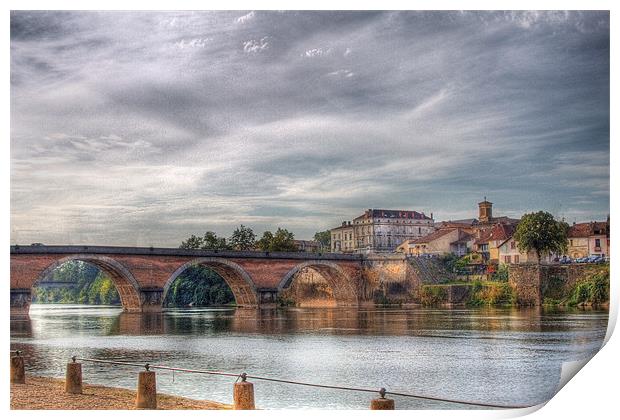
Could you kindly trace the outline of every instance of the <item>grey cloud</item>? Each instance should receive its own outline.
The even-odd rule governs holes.
[[[286,225],[305,238],[369,207],[413,208],[443,219],[473,216],[477,199],[486,194],[499,210],[514,216],[543,207],[569,219],[604,219],[609,209],[609,12],[290,12],[242,11],[220,12],[15,12],[11,13],[11,155],[12,242],[50,242],[176,245],[187,235],[211,229],[227,235],[240,222],[260,230]]]

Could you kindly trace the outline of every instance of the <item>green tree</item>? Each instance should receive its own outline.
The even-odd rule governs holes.
[[[187,267],[172,284],[165,298],[164,305],[167,307],[198,306],[221,305],[234,303],[234,296],[231,290],[222,277],[209,268],[198,265]]]
[[[179,248],[186,249],[200,249],[203,245],[203,238],[195,236],[196,235],[191,235],[187,240],[182,242]]]
[[[215,233],[211,231],[207,231],[204,236],[202,245],[200,249],[217,250],[223,250],[230,249],[226,242],[225,238],[218,237]]]
[[[269,231],[265,231],[262,237],[256,243],[256,247],[261,250],[264,251],[270,251],[271,246],[273,241],[273,233]]]
[[[544,254],[553,253],[562,254],[566,252],[568,243],[567,235],[569,227],[568,224],[562,221],[556,221],[550,213],[542,211],[526,214],[522,217],[515,231],[514,238],[518,242],[518,247],[521,252],[526,252],[535,251],[537,256],[538,263],[540,263],[541,258]]]
[[[327,230],[325,231],[316,232],[314,236],[314,240],[319,243],[321,250],[330,250],[331,248],[331,231]]]
[[[228,244],[232,249],[237,250],[250,250],[254,248],[256,239],[256,236],[251,228],[240,225],[240,227],[234,230],[230,238],[229,239]]]
[[[294,234],[285,229],[278,228],[275,234],[269,231],[264,232],[262,238],[255,243],[259,249],[265,251],[296,252],[298,249],[294,241]]]
[[[294,241],[294,234],[285,229],[278,228],[274,236],[272,244],[272,251],[294,252],[298,251],[298,248]]]

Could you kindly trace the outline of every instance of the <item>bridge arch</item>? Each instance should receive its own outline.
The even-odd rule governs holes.
[[[213,257],[203,257],[193,259],[185,263],[175,270],[166,282],[163,288],[162,302],[164,301],[172,284],[183,271],[189,267],[195,265],[200,265],[208,267],[222,277],[233,293],[235,300],[237,306],[257,307],[259,303],[258,301],[257,292],[252,279],[245,269],[238,264],[225,258]]]
[[[54,270],[69,261],[80,261],[85,262],[94,266],[105,272],[113,282],[119,295],[124,312],[141,312],[140,288],[137,281],[129,270],[119,262],[109,257],[92,254],[74,254],[58,259],[48,266],[42,271],[33,285],[33,287],[43,280],[51,275]]]
[[[334,299],[337,306],[355,306],[359,303],[354,282],[343,268],[337,264],[329,261],[315,260],[310,260],[297,265],[287,272],[278,285],[278,293],[280,294],[291,286],[295,280],[295,276],[303,270],[309,268],[320,274],[327,282],[332,290]]]

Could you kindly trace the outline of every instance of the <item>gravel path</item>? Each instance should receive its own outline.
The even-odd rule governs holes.
[[[135,401],[136,395],[135,391],[126,389],[84,384],[82,395],[66,394],[64,390],[64,380],[51,378],[27,376],[25,384],[11,384],[10,409],[49,409],[78,410],[135,409]],[[185,410],[196,409],[202,410],[217,409],[231,409],[230,405],[209,401],[203,401],[161,394],[157,394],[158,409],[170,410],[175,409]]]

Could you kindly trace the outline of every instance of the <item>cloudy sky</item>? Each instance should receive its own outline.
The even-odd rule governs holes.
[[[372,208],[408,209],[434,213],[436,221],[475,216],[483,196],[495,203],[494,214],[516,216],[541,208],[571,222],[606,218],[609,211],[609,20],[608,12],[494,13],[472,12],[234,12],[11,12],[11,243],[88,244],[177,246],[187,236],[213,230],[227,237],[238,223],[250,226],[259,233],[282,225],[303,239]]]

